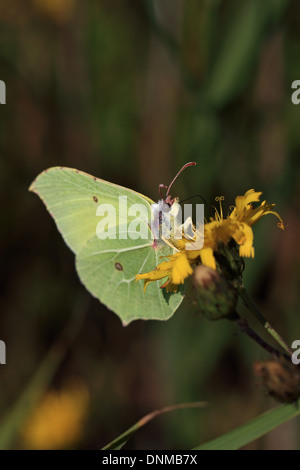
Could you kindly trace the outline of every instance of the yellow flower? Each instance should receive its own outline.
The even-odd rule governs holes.
[[[219,212],[215,209],[215,219],[211,219],[211,222],[205,224],[204,231],[204,245],[200,253],[200,257],[203,264],[216,270],[216,264],[213,251],[217,251],[219,243],[226,245],[232,237],[239,245],[239,255],[242,257],[254,257],[253,236],[253,232],[251,226],[257,222],[263,216],[269,214],[275,215],[281,222],[277,225],[284,230],[283,221],[277,212],[273,211],[275,204],[269,204],[264,200],[258,207],[254,208],[252,203],[258,202],[262,193],[253,191],[255,189],[250,189],[242,196],[237,196],[235,202],[236,203],[231,212],[226,219],[223,218],[222,201],[225,199],[221,197],[215,198],[220,204]]]
[[[46,450],[66,448],[75,444],[82,434],[83,424],[86,417],[88,407],[89,397],[87,390],[84,385],[77,383],[60,391],[52,390],[47,392],[40,403],[29,417],[24,426],[21,432],[24,444],[27,449]]]
[[[218,251],[220,244],[227,245],[231,239],[234,239],[239,246],[239,255],[242,257],[254,257],[253,236],[252,225],[256,223],[263,215],[271,214],[275,215],[279,220],[278,226],[284,230],[283,221],[277,212],[273,211],[275,204],[268,204],[265,200],[255,208],[252,203],[258,203],[262,193],[250,189],[242,196],[237,196],[231,213],[224,219],[222,205],[223,197],[216,198],[220,205],[219,210],[215,209],[215,217],[210,219],[204,226],[204,243],[202,248],[198,250],[186,250],[186,243],[191,240],[184,239],[178,240],[170,240],[170,245],[174,245],[179,252],[174,255],[169,256],[167,261],[160,263],[155,270],[142,274],[136,275],[136,280],[144,280],[144,291],[149,282],[156,281],[161,279],[168,278],[166,282],[160,287],[167,287],[168,290],[176,290],[178,285],[184,283],[184,280],[193,272],[192,265],[199,260],[202,264],[215,270],[217,269],[214,253]]]

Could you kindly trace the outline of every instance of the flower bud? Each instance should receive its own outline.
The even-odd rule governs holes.
[[[203,265],[197,265],[194,271],[193,278],[194,295],[197,306],[202,314],[209,320],[217,320],[223,318],[236,319],[236,315],[235,311],[238,297],[238,293],[232,282],[216,271]]]
[[[282,356],[279,358],[273,358],[272,360],[264,361],[258,361],[253,364],[253,369],[255,376],[260,378],[262,383],[272,397],[282,403],[291,403],[296,401],[300,396],[300,369],[289,360]]]
[[[241,276],[244,270],[245,264],[244,259],[240,257],[237,243],[233,240],[227,244],[229,245],[220,244],[217,251],[215,253],[215,257],[217,261],[219,268],[226,277],[230,279],[235,279]]]

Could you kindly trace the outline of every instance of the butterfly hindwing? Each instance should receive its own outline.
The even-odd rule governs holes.
[[[76,259],[77,270],[82,281],[93,295],[98,298],[109,308],[118,314],[126,324],[135,319],[141,318],[146,319],[166,319],[170,317],[180,303],[182,298],[181,294],[175,293],[168,297],[160,287],[161,281],[150,283],[144,293],[142,281],[135,282],[135,274],[142,272],[147,272],[155,268],[161,261],[161,256],[170,254],[170,248],[161,246],[155,250],[150,246],[130,243],[125,243],[115,246],[112,240],[102,241],[100,251],[98,242],[94,239],[87,243],[85,248]]]

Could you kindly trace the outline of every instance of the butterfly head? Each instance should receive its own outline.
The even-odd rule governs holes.
[[[151,205],[152,217],[152,227],[154,234],[155,241],[161,238],[161,229],[162,225],[169,225],[169,216],[176,218],[180,210],[179,199],[178,197],[172,197],[169,193],[172,186],[175,181],[181,172],[188,167],[196,165],[196,162],[189,162],[183,166],[173,179],[169,186],[162,184],[159,185],[159,192],[161,199],[156,203]],[[166,188],[166,193],[163,197],[162,190]]]

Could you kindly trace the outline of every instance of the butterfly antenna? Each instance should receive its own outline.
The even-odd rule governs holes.
[[[167,197],[171,188],[173,184],[177,178],[187,167],[196,165],[196,162],[188,162],[181,168],[172,181],[169,186],[166,193],[166,197]]]
[[[205,199],[202,195],[198,194],[195,195],[191,196],[190,196],[180,201],[182,203],[189,200],[197,197],[201,199],[204,203],[204,204],[209,211],[211,211],[212,207],[208,205],[207,201]]]

